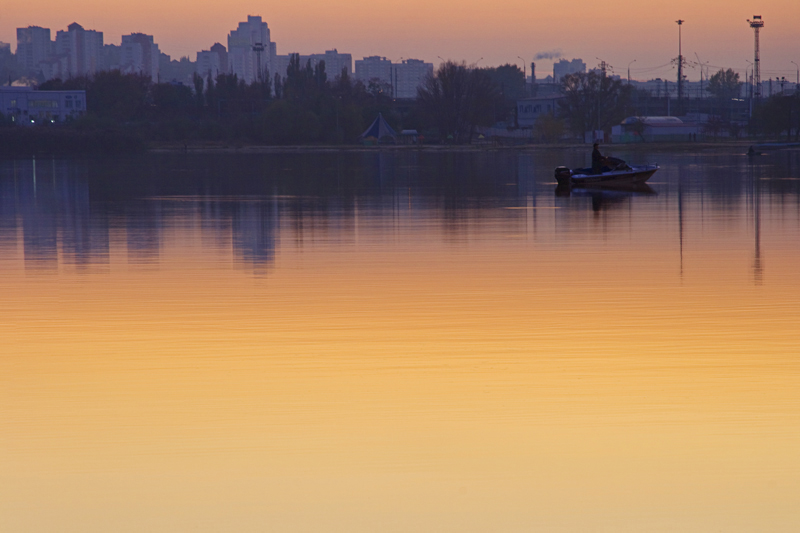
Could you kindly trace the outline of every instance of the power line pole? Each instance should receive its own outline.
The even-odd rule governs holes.
[[[677,20],[676,22],[679,27],[679,45],[678,68],[678,84],[677,88],[678,94],[678,103],[680,103],[682,99],[683,93],[683,58],[682,53],[681,32],[681,28],[684,20]]]
[[[757,101],[761,96],[760,61],[759,38],[759,31],[764,25],[764,23],[761,16],[753,16],[753,20],[747,19],[750,26],[754,31],[754,62],[753,73],[754,93],[754,97]]]

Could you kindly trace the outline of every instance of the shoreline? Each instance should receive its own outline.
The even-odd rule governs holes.
[[[504,146],[504,145],[384,145],[375,146],[353,145],[293,145],[285,146],[225,143],[163,143],[147,148],[145,153],[158,154],[176,153],[197,154],[249,154],[294,153],[359,152],[406,152],[410,151],[421,152],[474,152],[503,151],[584,150],[592,148],[590,144],[581,143],[533,144]],[[677,143],[656,143],[604,144],[603,149],[607,151],[658,151],[662,152],[715,150],[726,149],[737,152],[741,150],[745,152],[751,145],[766,142],[753,140],[738,140],[732,141]]]

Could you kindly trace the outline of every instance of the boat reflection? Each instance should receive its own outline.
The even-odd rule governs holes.
[[[578,188],[560,185],[556,187],[555,193],[557,197],[566,198],[571,196],[580,197],[589,197],[592,201],[592,210],[599,211],[613,205],[619,204],[634,196],[653,196],[659,194],[653,188],[646,184],[632,184],[624,186],[606,187],[594,187]]]

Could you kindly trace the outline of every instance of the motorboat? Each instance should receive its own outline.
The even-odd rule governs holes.
[[[603,172],[596,173],[590,168],[570,169],[564,166],[560,166],[555,169],[555,177],[560,187],[605,187],[609,188],[628,187],[632,185],[643,184],[660,168],[657,164],[651,164],[632,166],[622,163],[610,170],[607,166]]]
[[[783,149],[796,148],[800,147],[800,142],[771,142],[769,143],[762,143],[751,145],[748,150],[747,155],[750,156],[755,156],[764,155],[764,152],[771,151],[775,151]]]

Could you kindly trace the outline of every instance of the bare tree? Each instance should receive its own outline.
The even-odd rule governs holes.
[[[440,66],[434,74],[427,77],[422,86],[418,88],[418,102],[423,113],[430,117],[443,139],[452,138],[453,142],[460,144],[470,142],[477,126],[491,125],[494,121],[494,109],[498,94],[490,77],[482,70],[468,67],[465,63],[457,63],[449,61]]]
[[[596,130],[607,130],[613,125],[620,123],[630,111],[631,87],[616,79],[593,72],[572,74],[565,76],[561,87],[564,97],[559,103],[561,111],[568,122],[573,133],[580,135],[587,131]]]

